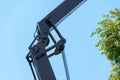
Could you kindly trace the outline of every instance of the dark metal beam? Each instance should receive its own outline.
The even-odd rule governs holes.
[[[34,64],[33,62],[36,72],[37,72],[38,79],[41,80],[56,80],[55,76],[49,61],[48,58],[48,56],[47,55],[43,55],[40,59],[36,59],[36,56],[34,56],[33,60]]]
[[[62,21],[68,16],[80,5],[87,0],[64,0],[66,1],[62,1],[64,2],[62,3],[50,13],[44,18],[40,21],[39,21],[37,26],[38,28],[38,37],[40,37],[40,40],[38,40],[38,43],[33,45],[31,45],[30,50],[31,55],[30,53],[30,55],[32,62],[34,66],[34,68],[38,76],[38,79],[41,80],[56,80],[55,76],[50,63],[47,55],[46,52],[44,52],[46,49],[48,36],[50,32],[50,29],[55,26],[59,24]],[[38,55],[37,54],[41,55],[42,53],[43,51],[44,53],[44,55],[43,55],[38,58]],[[49,21],[51,23],[46,23]],[[32,44],[36,41],[34,40]],[[51,25],[52,24],[54,25]]]
[[[66,0],[56,8],[43,19],[43,20],[47,19],[51,20],[49,21],[51,22],[55,25],[57,25],[61,22],[75,10],[87,0]],[[41,26],[43,25],[43,21],[39,21],[38,23],[40,27]]]

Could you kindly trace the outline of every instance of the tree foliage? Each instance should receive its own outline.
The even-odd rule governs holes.
[[[109,14],[103,16],[104,19],[102,21],[98,22],[98,25],[100,25],[100,27],[96,29],[97,30],[90,35],[92,36],[96,34],[98,34],[98,35],[100,39],[97,43],[96,46],[98,49],[102,51],[102,55],[103,53],[107,58],[107,59],[111,61],[113,68],[111,72],[109,80],[120,80],[120,66],[118,66],[120,63],[120,10],[116,8],[115,10],[109,12]]]
[[[109,78],[109,80],[120,80],[120,66],[118,65],[114,65],[110,75]]]

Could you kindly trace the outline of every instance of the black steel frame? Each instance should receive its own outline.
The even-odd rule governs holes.
[[[56,26],[64,19],[65,19],[66,16],[70,15],[73,11],[74,10],[79,6],[77,5],[79,5],[86,1],[84,0],[66,0],[56,8],[44,18],[40,21],[37,24],[37,36],[36,34],[35,38],[29,47],[30,52],[27,54],[26,59],[27,59],[33,74],[35,80],[56,80],[56,78],[54,74],[54,72],[49,61],[49,57],[53,57],[51,56],[56,55],[60,53],[64,50],[65,43],[66,41],[63,37],[59,31]],[[55,31],[59,37],[60,39],[57,43],[54,37],[50,32],[51,29]],[[46,49],[47,45],[48,46],[50,39],[49,41],[49,36],[54,43],[54,45]],[[54,49],[55,49],[55,51],[49,55],[47,55],[47,52],[53,49]]]

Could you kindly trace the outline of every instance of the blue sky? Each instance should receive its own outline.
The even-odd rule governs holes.
[[[1,52],[0,65],[0,80],[34,80],[30,69],[25,57],[28,51],[28,47],[32,41],[33,39],[33,34],[35,30],[36,26],[36,23],[39,21],[52,10],[64,0],[11,0],[1,0],[0,3],[0,37],[1,35],[0,44],[1,44],[0,48]],[[91,32],[95,30],[98,27],[97,22],[101,21],[103,18],[102,19],[103,14],[107,14],[109,11],[120,7],[120,1],[118,0],[87,0],[87,2],[80,7],[71,15],[61,23],[58,27],[60,31],[66,39],[67,41],[65,50],[67,58],[68,64],[71,80],[107,80],[110,72],[111,68],[110,62],[104,57],[106,56],[101,55],[99,50],[94,46],[95,44],[98,40],[97,36],[93,38],[90,38],[90,36]],[[53,69],[54,67],[55,75],[57,76],[57,80],[66,80],[65,77],[63,65],[61,57],[61,55],[60,55],[50,58],[50,59]]]

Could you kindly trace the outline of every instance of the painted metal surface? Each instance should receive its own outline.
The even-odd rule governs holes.
[[[29,48],[30,51],[26,57],[28,61],[33,74],[35,80],[56,80],[56,78],[54,74],[54,72],[49,61],[49,56],[47,54],[48,51],[54,48],[56,48],[54,53],[52,55],[60,53],[64,50],[64,45],[66,41],[62,36],[58,30],[57,30],[56,26],[61,22],[68,16],[76,9],[77,9],[79,5],[80,5],[84,2],[86,1],[84,0],[66,0],[64,1],[57,7],[44,18],[40,21],[37,24],[37,34],[35,38]],[[60,38],[61,39],[57,42],[55,42],[54,38],[55,37],[50,34],[51,27],[52,28],[56,31],[56,32]],[[49,48],[47,50],[46,48],[49,43],[49,37],[47,36],[51,36],[52,39],[55,44]],[[36,77],[37,75],[37,79]],[[51,58],[51,55],[50,56]]]

